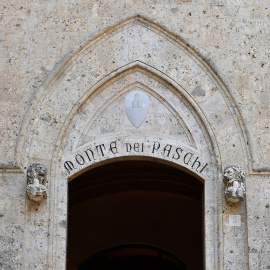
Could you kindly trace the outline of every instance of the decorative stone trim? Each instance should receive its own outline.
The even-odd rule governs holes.
[[[220,233],[228,217],[223,200],[219,195],[223,188],[223,174],[219,172],[217,165],[223,166],[230,159],[232,163],[245,164],[245,170],[252,171],[251,164],[245,162],[251,159],[246,131],[236,105],[226,87],[206,62],[183,41],[149,20],[136,17],[124,21],[85,43],[71,54],[58,65],[40,88],[29,109],[22,126],[16,151],[16,160],[21,168],[33,160],[43,160],[50,165],[50,199],[43,211],[35,211],[27,221],[31,226],[34,220],[38,223],[41,217],[43,221],[42,240],[48,238],[47,256],[43,260],[49,269],[65,269],[66,248],[66,227],[59,226],[60,222],[67,222],[67,183],[83,172],[107,162],[113,162],[117,159],[157,159],[165,163],[169,162],[195,176],[205,184],[205,269],[225,269],[231,267],[231,261],[236,265],[241,264],[241,270],[247,270],[248,266],[242,263],[248,256],[246,246],[247,241],[246,210],[244,203],[237,209],[243,220],[242,229],[235,240],[235,230],[225,230]],[[147,94],[150,102],[146,117],[142,123],[131,121],[125,111],[125,98],[130,92],[139,90]],[[127,108],[140,108],[141,103],[137,102],[133,107],[128,104]],[[235,247],[232,254],[227,252],[231,246]],[[30,230],[24,237],[32,237]],[[39,254],[30,255],[38,258]],[[227,255],[231,256],[228,264]]]
[[[27,170],[27,184],[26,191],[29,199],[35,201],[40,201],[47,198],[47,189],[45,185],[47,185],[47,170],[45,166],[41,163],[37,162],[35,162],[31,164]]]
[[[245,174],[241,167],[239,165],[231,164],[225,168],[224,173],[225,193],[226,201],[232,203],[237,203],[244,200],[245,194]]]
[[[17,164],[13,163],[6,163],[0,162],[0,173],[21,173],[23,172]]]

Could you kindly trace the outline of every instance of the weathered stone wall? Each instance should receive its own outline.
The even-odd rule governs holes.
[[[245,164],[247,177],[247,194],[246,205],[239,209],[226,209],[222,229],[229,237],[224,240],[229,248],[231,241],[240,241],[235,250],[227,248],[224,252],[226,269],[244,269],[241,265],[249,263],[250,269],[268,269],[270,265],[268,258],[270,246],[269,238],[270,180],[270,167],[269,154],[270,144],[269,127],[270,123],[269,58],[269,15],[269,3],[260,1],[228,0],[198,1],[183,0],[85,1],[2,1],[0,8],[1,19],[0,78],[1,82],[0,89],[0,209],[1,238],[0,253],[0,269],[32,269],[33,265],[37,265],[36,269],[46,269],[46,263],[53,264],[47,256],[47,240],[43,238],[48,233],[41,228],[48,226],[50,217],[45,214],[50,209],[48,205],[36,211],[26,200],[25,190],[26,180],[24,173],[30,163],[18,162],[18,141],[25,135],[25,129],[20,130],[24,122],[37,122],[37,119],[28,119],[27,109],[38,104],[37,98],[45,81],[63,62],[64,57],[69,58],[87,40],[91,40],[105,31],[110,32],[111,27],[138,14],[145,17],[178,36],[189,46],[199,53],[221,79],[232,97],[241,116],[242,127],[248,137],[242,139],[247,145],[248,151]],[[247,234],[239,234],[240,228],[229,226],[225,216],[234,213],[243,215],[242,221],[248,229]],[[37,138],[48,129],[46,125],[54,127],[58,120],[48,116],[44,121],[45,125],[33,134],[27,136]],[[93,70],[91,76],[97,80],[107,71],[99,68]],[[203,97],[205,94],[201,88],[194,88],[194,96]],[[248,247],[249,259],[245,253],[245,242]],[[15,160],[20,164],[21,173],[15,165]],[[107,44],[103,51],[110,51]],[[57,137],[48,137],[53,142]],[[197,76],[190,71],[191,78]],[[42,155],[35,158],[42,161]],[[37,261],[31,262],[33,255]],[[44,147],[44,156],[48,153]],[[37,161],[33,157],[29,162]],[[232,140],[229,133],[227,140]],[[130,49],[123,47],[123,51]]]
[[[227,0],[201,1],[164,0],[122,1],[110,1],[19,1],[2,1],[1,12],[1,116],[1,159],[12,162],[17,138],[24,114],[31,100],[33,93],[37,92],[46,77],[63,57],[88,37],[93,37],[107,28],[126,18],[139,14],[143,15],[163,26],[181,37],[201,54],[211,65],[227,85],[239,108],[243,117],[252,147],[254,167],[269,167],[269,138],[268,134],[269,122],[269,92],[266,88],[269,84],[269,56],[268,52],[269,36],[269,9],[267,3],[263,4],[259,1]]]
[[[18,169],[18,171],[6,169],[0,172],[0,248],[0,269],[24,269],[23,265],[25,246],[26,242],[24,238],[25,227],[25,223],[24,221],[26,212],[25,209],[26,205],[25,188],[25,175]]]

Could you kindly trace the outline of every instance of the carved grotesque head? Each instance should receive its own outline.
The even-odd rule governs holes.
[[[233,164],[231,164],[225,168],[224,173],[224,180],[228,180],[227,181],[234,179],[237,179],[243,181],[244,179],[244,172],[240,166]]]
[[[39,183],[44,185],[47,181],[47,170],[45,166],[41,163],[37,162],[35,162],[31,164],[27,170],[27,180],[28,184],[33,184],[35,178],[39,180]]]

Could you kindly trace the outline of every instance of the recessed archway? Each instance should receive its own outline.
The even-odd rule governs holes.
[[[238,207],[228,207],[225,203],[222,179],[222,171],[230,163],[239,164],[247,173],[251,168],[249,149],[246,132],[236,105],[225,85],[202,57],[183,40],[157,24],[139,15],[123,21],[94,37],[89,38],[63,59],[48,77],[33,99],[25,118],[18,141],[16,152],[17,163],[25,170],[32,161],[41,161],[49,171],[49,185],[48,198],[41,211],[29,211],[26,223],[30,227],[34,224],[42,224],[43,232],[41,238],[48,238],[46,264],[53,269],[65,269],[66,247],[67,181],[86,171],[89,167],[94,168],[97,164],[120,158],[154,158],[172,163],[204,180],[205,204],[204,212],[205,220],[205,265],[207,269],[227,269],[232,261],[241,264],[241,269],[247,269],[247,265],[242,264],[248,255],[247,248],[246,213],[245,202]],[[152,106],[144,125],[137,129],[128,122],[125,112],[125,95],[136,86],[149,95]],[[225,229],[230,213],[242,215],[243,219],[241,230],[236,237],[234,230]],[[32,237],[30,231],[25,234],[26,239]],[[232,242],[235,248],[234,253],[230,253]],[[139,152],[137,145],[143,146]],[[72,169],[66,168],[68,163]],[[88,131],[89,123],[92,128]]]
[[[187,265],[187,269],[203,269],[204,248],[203,209],[203,183],[189,174],[174,167],[151,160],[123,160],[99,166],[82,174],[69,182],[68,245],[67,270],[77,269],[81,265],[93,262],[93,256],[98,253],[108,254],[104,251],[120,245],[149,245],[161,250],[165,255],[172,254],[182,262],[182,268],[179,263],[177,268],[171,269],[185,269],[183,265]],[[122,256],[127,250],[121,252],[116,257],[121,255],[122,261],[110,260],[104,254],[101,266],[113,264],[126,265],[131,262],[136,255],[137,249],[129,249],[128,256]],[[158,263],[154,257],[144,257],[141,263],[154,265]],[[149,250],[145,252],[139,255],[149,255]]]

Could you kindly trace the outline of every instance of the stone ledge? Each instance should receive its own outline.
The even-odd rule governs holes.
[[[20,168],[16,163],[6,163],[0,162],[0,174],[1,172],[10,173],[23,173],[23,172]]]

